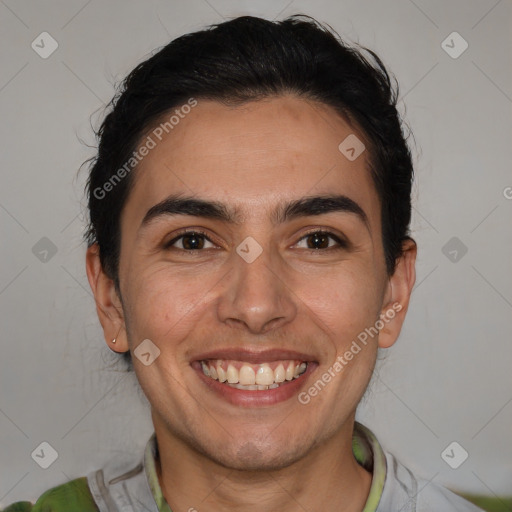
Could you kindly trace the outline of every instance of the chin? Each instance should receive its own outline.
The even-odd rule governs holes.
[[[231,444],[228,452],[204,453],[210,458],[220,465],[232,470],[245,471],[273,471],[282,469],[289,466],[306,455],[307,450],[302,442],[298,447],[290,446],[290,443],[286,443],[286,446],[270,446],[268,442],[265,444],[247,440]]]

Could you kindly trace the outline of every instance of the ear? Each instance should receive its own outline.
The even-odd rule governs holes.
[[[413,239],[407,238],[402,245],[403,254],[398,259],[394,273],[389,278],[383,306],[380,317],[384,325],[380,331],[378,344],[380,348],[388,348],[394,344],[400,333],[408,308],[410,298],[416,277],[415,266],[417,251],[417,245]]]
[[[114,282],[104,271],[101,264],[99,248],[98,244],[93,244],[87,249],[86,258],[86,270],[89,283],[95,298],[97,314],[103,329],[105,340],[110,349],[116,352],[125,352],[129,350],[127,338],[123,311],[121,301],[116,291]],[[116,338],[115,346],[111,341]]]

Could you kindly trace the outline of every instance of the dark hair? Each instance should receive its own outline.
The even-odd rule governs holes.
[[[170,109],[186,104],[191,98],[215,100],[230,105],[237,105],[269,97],[290,93],[331,106],[350,123],[355,123],[369,141],[370,171],[381,202],[382,232],[387,272],[391,275],[402,252],[402,242],[408,238],[411,213],[412,160],[397,110],[398,84],[393,85],[383,63],[375,53],[358,45],[349,46],[330,28],[305,15],[294,15],[282,21],[274,22],[251,16],[242,16],[175,39],[139,65],[126,77],[108,106],[110,110],[97,133],[99,144],[97,156],[92,159],[87,186],[90,223],[85,237],[89,246],[98,242],[103,269],[114,281],[119,291],[120,216],[134,181],[132,173],[122,172],[123,180],[118,173],[133,156],[142,139]],[[109,181],[108,200],[103,198]]]

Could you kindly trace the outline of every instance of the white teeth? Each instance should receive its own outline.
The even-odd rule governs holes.
[[[230,364],[227,369],[227,379],[228,383],[233,384],[234,384],[238,383],[239,377],[238,375],[239,373],[235,367]]]
[[[235,384],[227,384],[231,387],[242,390],[249,390],[251,391],[258,390],[258,386],[256,385],[249,385],[245,386],[241,384],[237,383]]]
[[[291,381],[293,379],[294,373],[295,368],[293,363],[291,362],[290,362],[286,370],[286,372],[285,377],[287,381]]]
[[[261,385],[243,385],[239,383],[235,383],[237,384],[228,384],[229,386],[237,389],[254,391],[255,390],[264,390],[273,389],[279,387],[279,384],[272,384],[271,386]]]
[[[240,389],[259,390],[274,389],[282,383],[286,381],[290,381],[297,378],[306,371],[308,363],[304,362],[297,364],[293,361],[279,363],[273,371],[268,363],[262,363],[258,365],[255,372],[254,366],[247,363],[243,363],[239,371],[233,364],[228,364],[227,370],[223,369],[221,360],[207,362],[202,360],[201,364],[203,372],[206,376]]]
[[[266,364],[261,364],[257,371],[256,376],[256,384],[263,385],[267,386],[274,383],[274,373],[270,367]]]
[[[239,383],[243,385],[253,385],[257,383],[259,384],[259,382],[257,382],[257,378],[253,369],[253,368],[247,365],[243,365],[240,370],[239,373]]]
[[[286,374],[284,368],[282,364],[279,364],[277,368],[274,371],[274,380],[276,383],[280,383],[285,381],[285,378]]]
[[[210,376],[209,368],[208,367],[205,362],[202,362],[202,368],[203,372],[206,376]]]
[[[218,380],[221,382],[225,382],[227,379],[227,377],[226,373],[220,364],[218,364],[216,368],[217,370]]]

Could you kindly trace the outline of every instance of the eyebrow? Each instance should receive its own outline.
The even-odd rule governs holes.
[[[194,216],[217,220],[231,224],[242,224],[242,217],[240,209],[235,207],[230,207],[220,202],[178,195],[171,195],[148,210],[141,223],[141,228],[149,224],[158,218],[165,216]],[[275,207],[271,213],[271,218],[274,224],[281,224],[301,217],[314,216],[337,212],[353,214],[365,224],[366,228],[370,231],[368,217],[360,205],[346,195],[320,195],[300,198]]]

